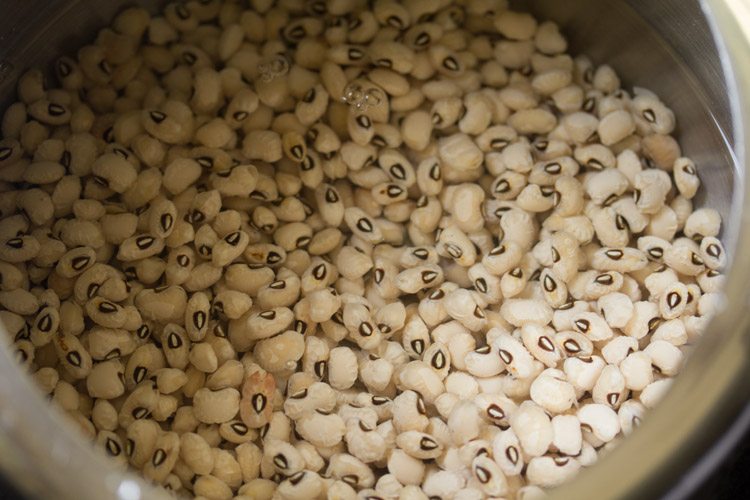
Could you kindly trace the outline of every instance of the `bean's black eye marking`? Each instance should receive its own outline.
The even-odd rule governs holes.
[[[150,118],[156,123],[160,123],[166,119],[166,114],[162,112],[158,111],[151,111],[149,114]]]

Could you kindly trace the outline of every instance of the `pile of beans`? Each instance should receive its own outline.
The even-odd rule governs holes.
[[[130,466],[171,491],[212,499],[425,499],[534,498],[591,465],[638,425],[645,411],[658,403],[719,302],[725,259],[717,211],[692,205],[700,183],[695,166],[672,137],[675,115],[647,89],[624,90],[613,68],[566,54],[567,44],[556,25],[507,9],[506,0],[193,0],[168,4],[160,15],[129,7],[74,56],[56,60],[53,80],[32,69],[18,81],[18,100],[3,114],[0,152],[0,315],[17,358],[42,389],[118,467]]]

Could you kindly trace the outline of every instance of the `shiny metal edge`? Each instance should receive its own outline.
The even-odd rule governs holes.
[[[725,291],[726,299],[723,310],[711,322],[700,348],[693,353],[685,368],[657,409],[650,413],[641,427],[592,468],[584,471],[575,479],[553,491],[551,496],[555,499],[646,499],[663,497],[670,486],[675,486],[669,498],[683,498],[698,481],[683,482],[685,473],[708,475],[730,449],[728,443],[721,447],[723,435],[737,422],[743,426],[748,420],[737,418],[746,411],[750,399],[750,322],[750,290],[747,280],[750,269],[750,206],[750,187],[746,181],[750,160],[745,149],[750,142],[750,99],[738,89],[750,89],[750,7],[742,0],[702,0],[716,40],[727,82],[727,91],[731,102],[736,170],[732,210],[733,234],[729,238],[733,263]],[[704,457],[715,462],[701,467],[694,467]],[[726,331],[719,337],[711,337],[710,331]]]
[[[30,377],[20,377],[16,361],[9,356],[9,350],[3,345],[0,349],[0,379],[13,380],[15,384],[12,395],[8,384],[0,384],[0,442],[0,461],[3,471],[21,491],[31,498],[48,498],[51,492],[56,492],[56,498],[138,500],[146,498],[173,499],[164,489],[154,487],[130,471],[115,468],[102,453],[81,437],[80,432],[59,408],[48,404]],[[19,391],[28,394],[23,403],[24,415],[20,415],[13,399]],[[33,472],[41,464],[50,464],[50,457],[56,465],[53,469],[47,468],[38,475]],[[61,491],[59,486],[73,480],[77,481],[74,487]],[[13,451],[22,449],[26,453],[20,454]]]
[[[750,401],[746,400],[738,415],[725,432],[681,477],[664,496],[664,500],[679,500],[687,498],[704,484],[735,448],[750,428]],[[714,13],[714,7],[709,6],[707,1],[702,0],[701,5],[719,52],[720,63],[728,81],[737,83],[727,88],[727,97],[731,109],[743,110],[737,85],[744,83],[737,79],[732,61],[733,55],[744,59],[744,48],[739,55],[730,53],[730,49],[724,41]],[[746,139],[742,134],[743,129],[747,135],[750,126],[747,113],[731,113],[733,136],[732,141],[736,156],[745,158],[750,168]],[[745,171],[737,169],[734,176],[742,181],[734,186],[731,213],[738,218],[742,215],[742,197],[738,195],[747,180]],[[737,224],[728,229],[731,233],[725,239],[732,243],[736,243],[743,225]],[[746,6],[747,12],[743,15],[735,14],[735,19],[750,21],[750,2]],[[740,247],[734,245],[732,257],[740,251]],[[743,128],[743,116],[746,124]],[[737,159],[736,165],[741,165]],[[736,44],[731,47],[736,49]]]
[[[735,267],[742,271],[730,276],[728,287],[729,299],[728,310],[738,312],[721,314],[712,324],[712,328],[730,328],[735,331],[731,342],[705,350],[705,357],[716,357],[715,369],[695,376],[689,369],[685,371],[658,410],[651,415],[644,426],[592,470],[584,472],[580,478],[554,492],[556,498],[600,498],[652,498],[655,490],[649,476],[656,477],[662,469],[650,467],[655,463],[664,465],[671,455],[658,451],[669,445],[667,452],[675,454],[695,448],[698,440],[683,447],[679,441],[667,439],[669,434],[685,429],[709,431],[695,424],[710,422],[715,431],[720,422],[710,419],[711,402],[718,404],[731,392],[730,388],[701,403],[694,413],[696,417],[684,418],[685,424],[663,427],[659,424],[667,418],[667,407],[681,407],[688,410],[686,417],[691,415],[694,408],[678,397],[678,390],[687,386],[690,390],[711,389],[715,384],[699,384],[701,376],[706,379],[713,375],[719,375],[714,379],[716,388],[730,378],[720,375],[749,373],[744,353],[748,352],[746,333],[750,324],[742,313],[748,305],[745,276],[750,268],[750,254],[748,258],[736,258]],[[54,409],[52,413],[42,397],[32,397],[34,408],[39,412],[28,420],[39,420],[41,425],[60,428],[57,437],[35,452],[54,455],[62,452],[69,457],[68,464],[56,472],[59,476],[80,475],[82,466],[88,468],[86,475],[91,477],[91,484],[84,490],[71,490],[69,498],[120,498],[124,500],[164,497],[171,498],[148,486],[140,478],[114,470],[73,432],[73,428]],[[742,33],[731,13],[730,0],[706,0],[717,19],[717,23],[727,35]],[[742,190],[737,189],[737,227],[747,235],[750,230],[750,221],[739,214],[750,213],[747,189],[743,182]],[[18,371],[4,348],[0,350],[0,376],[17,378]],[[0,452],[8,450],[7,445],[27,447],[30,436],[11,434],[0,438]],[[35,464],[18,462],[14,457],[6,457],[1,460],[13,470],[28,474]],[[37,498],[45,494],[44,486],[32,478],[20,486]],[[750,141],[747,118],[742,124],[735,115],[735,140],[745,137],[745,142]],[[750,68],[745,60],[744,70],[738,71],[737,80],[750,89]],[[2,405],[13,405],[0,390],[0,421],[4,420]],[[746,236],[736,243],[735,248],[750,248],[750,238]],[[729,395],[731,399],[746,400],[747,386],[741,393]],[[25,389],[32,393],[37,393],[30,380],[24,378]],[[750,103],[742,102],[743,117],[749,117]],[[706,431],[701,443],[711,442],[712,433]],[[742,54],[739,50],[729,50],[735,53],[735,65]],[[737,84],[730,86],[730,93],[737,95]],[[629,481],[637,481],[639,477],[644,480],[634,487]],[[739,151],[737,157],[744,162],[744,151]],[[629,461],[637,455],[640,459],[636,462]],[[747,37],[741,36],[747,48]],[[691,373],[691,381],[686,380]]]
[[[22,493],[31,498],[47,499],[54,493],[54,498],[76,500],[110,500],[174,499],[164,489],[155,487],[133,471],[114,467],[107,457],[80,436],[80,432],[59,408],[49,405],[30,378],[19,369],[8,348],[3,343],[0,347],[0,379],[13,382],[14,390],[10,392],[7,383],[0,384],[0,469]],[[16,25],[10,34],[0,34],[0,60],[11,62],[11,67],[0,86],[4,91],[0,101],[12,93],[16,80],[27,67],[38,67],[58,54],[86,43],[98,27],[105,24],[120,7],[133,4],[146,4],[149,0],[132,0],[124,2],[101,2],[97,0],[46,0],[43,8],[53,13],[43,24],[34,26]],[[38,46],[35,42],[59,24],[69,24],[75,27],[68,38],[56,37],[56,44],[47,44],[43,54],[32,53],[32,47]],[[27,15],[35,6],[22,4],[22,0],[7,6],[9,8],[14,7]],[[78,19],[75,14],[83,7],[87,12],[86,19]],[[4,49],[9,46],[22,48],[20,52],[11,54]],[[22,402],[14,400],[20,392],[27,394]],[[7,336],[4,325],[0,324],[0,336]],[[33,30],[34,34],[27,36],[26,30]],[[44,471],[38,471],[40,464],[45,467]],[[61,488],[66,484],[70,484],[70,488]]]

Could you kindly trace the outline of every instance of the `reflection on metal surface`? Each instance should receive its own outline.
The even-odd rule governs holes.
[[[660,406],[645,419],[642,427],[593,468],[583,473],[578,479],[556,491],[554,496],[560,498],[585,498],[595,490],[598,498],[659,498],[667,489],[676,487],[668,498],[684,498],[716,464],[729,447],[714,453],[721,438],[747,403],[750,393],[750,365],[747,361],[747,347],[750,336],[750,317],[746,314],[750,290],[746,285],[750,272],[750,251],[736,250],[726,289],[728,308],[711,322],[698,348],[694,350],[685,368]],[[650,4],[646,11],[653,14],[648,20],[660,30],[669,33],[681,60],[688,62],[689,73],[698,84],[695,99],[678,98],[674,105],[681,132],[681,142],[689,154],[700,158],[699,168],[704,167],[704,201],[709,205],[724,208],[731,216],[724,221],[731,226],[728,249],[750,249],[750,222],[744,214],[750,213],[750,198],[745,180],[748,167],[744,147],[750,136],[750,71],[750,39],[738,25],[749,20],[731,12],[730,5],[743,0],[705,0],[707,13],[714,16],[713,21],[696,23],[684,18],[684,13],[699,10],[698,2],[629,0],[632,5]],[[663,67],[654,83],[673,81],[675,77],[665,68],[674,63],[643,52],[644,66],[648,68],[651,58],[660,61]],[[733,138],[735,153],[710,149],[707,133],[713,134],[717,141],[723,135]],[[722,40],[712,45],[710,28],[714,28]],[[725,130],[710,130],[716,122]],[[720,65],[732,58],[732,67]],[[681,31],[674,26],[690,27]],[[674,88],[680,93],[687,89]]]
[[[14,67],[13,64],[6,60],[2,60],[0,63],[0,83],[2,83],[5,79],[9,77],[13,71]]]
[[[735,18],[738,22],[739,29],[743,32],[745,37],[750,41],[750,4],[745,0],[726,0],[726,7],[733,12]]]
[[[141,497],[141,490],[139,484],[135,481],[127,479],[122,481],[117,489],[118,500],[139,500]]]
[[[523,3],[542,17],[559,20],[575,51],[588,53],[597,61],[609,61],[629,84],[652,88],[675,110],[680,126],[680,139],[686,153],[698,163],[706,195],[698,201],[718,209],[728,222],[739,228],[738,245],[750,247],[750,221],[741,221],[742,209],[750,213],[743,182],[745,167],[741,162],[733,173],[734,161],[724,135],[732,137],[731,111],[739,117],[740,109],[730,110],[729,92],[719,60],[719,55],[697,1],[675,0],[529,0]],[[683,474],[689,461],[702,454],[716,439],[748,392],[746,314],[750,252],[743,252],[729,274],[729,310],[716,321],[662,406],[646,418],[643,427],[598,465],[582,475],[580,479],[558,493],[575,498],[590,498],[593,489],[597,498],[629,497],[652,498]],[[18,370],[4,343],[0,348],[0,464],[23,489],[37,496],[82,499],[91,498],[129,500],[169,496],[140,480],[113,468],[81,440],[59,411],[49,411],[45,400],[35,391],[29,379]],[[74,54],[123,3],[115,0],[4,0],[0,31],[6,38],[0,46],[0,62],[12,54],[14,62],[23,61],[23,67],[6,66],[5,74],[23,71],[27,67],[44,67],[62,53]],[[750,29],[737,21],[749,10],[746,0],[708,0],[731,52],[736,53],[735,72],[746,93],[744,117],[748,117],[750,78],[747,37]],[[0,64],[0,110],[14,100],[14,78],[3,78]],[[731,219],[731,190],[735,189],[738,210]],[[134,0],[128,4],[154,4],[145,0]],[[747,128],[735,131],[735,137],[747,132]],[[64,454],[50,453],[60,446]]]

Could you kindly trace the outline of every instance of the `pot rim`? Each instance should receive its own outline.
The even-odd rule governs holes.
[[[750,188],[745,181],[745,174],[750,168],[744,146],[750,143],[750,93],[744,97],[738,92],[739,88],[750,89],[750,60],[742,56],[750,51],[750,18],[741,16],[742,0],[701,0],[720,56],[732,111],[735,155],[743,170],[734,173],[740,182],[735,188],[732,210],[732,273],[728,275],[725,308],[710,324],[709,330],[725,330],[719,338],[708,338],[694,354],[661,404],[651,412],[641,428],[621,444],[591,470],[583,471],[575,480],[553,492],[553,496],[563,498],[590,498],[593,490],[598,498],[648,498],[666,487],[664,483],[677,484],[673,494],[681,496],[679,480],[707,449],[719,450],[706,455],[706,460],[716,462],[730,447],[721,445],[720,437],[735,420],[746,426],[750,419],[737,421],[736,416],[747,407],[750,371],[746,356],[750,351],[750,318],[744,314],[750,296],[746,281],[750,271],[750,251],[743,255],[736,250],[750,247],[750,217],[742,218],[743,213],[750,213]],[[135,474],[115,469],[78,434],[59,409],[50,407],[35,388],[30,377],[22,376],[6,346],[0,347],[0,377],[15,382],[12,394],[4,384],[0,384],[0,427],[11,432],[0,432],[0,450],[23,450],[29,454],[0,453],[0,465],[30,495],[41,496],[74,479],[82,482],[69,490],[67,496],[79,498],[114,498],[132,500],[143,498],[171,498],[165,491],[151,486]],[[31,474],[37,463],[48,463],[50,456],[57,462],[56,469],[35,475]],[[34,395],[16,404],[11,400],[19,391]],[[710,397],[696,400],[693,393],[705,389]],[[704,467],[695,474],[708,475],[713,467]],[[685,458],[678,464],[673,463],[675,455]],[[23,407],[23,421],[20,415],[18,407]],[[682,417],[674,422],[674,414]]]
[[[746,56],[750,51],[750,7],[741,0],[700,0],[720,58],[730,104],[735,160],[734,189],[727,240],[731,245],[728,254],[733,258],[724,291],[725,298],[722,309],[710,322],[698,349],[694,352],[666,395],[656,408],[650,411],[642,426],[593,467],[580,473],[576,478],[553,491],[552,498],[588,499],[594,491],[597,499],[652,498],[663,497],[672,500],[684,498],[704,482],[734,447],[750,425],[750,359],[750,317],[747,313],[750,295],[747,278],[750,273],[750,250],[750,231],[750,185],[746,180],[750,162],[746,149],[750,141],[750,92],[741,93],[738,89],[750,89],[750,60]]]

